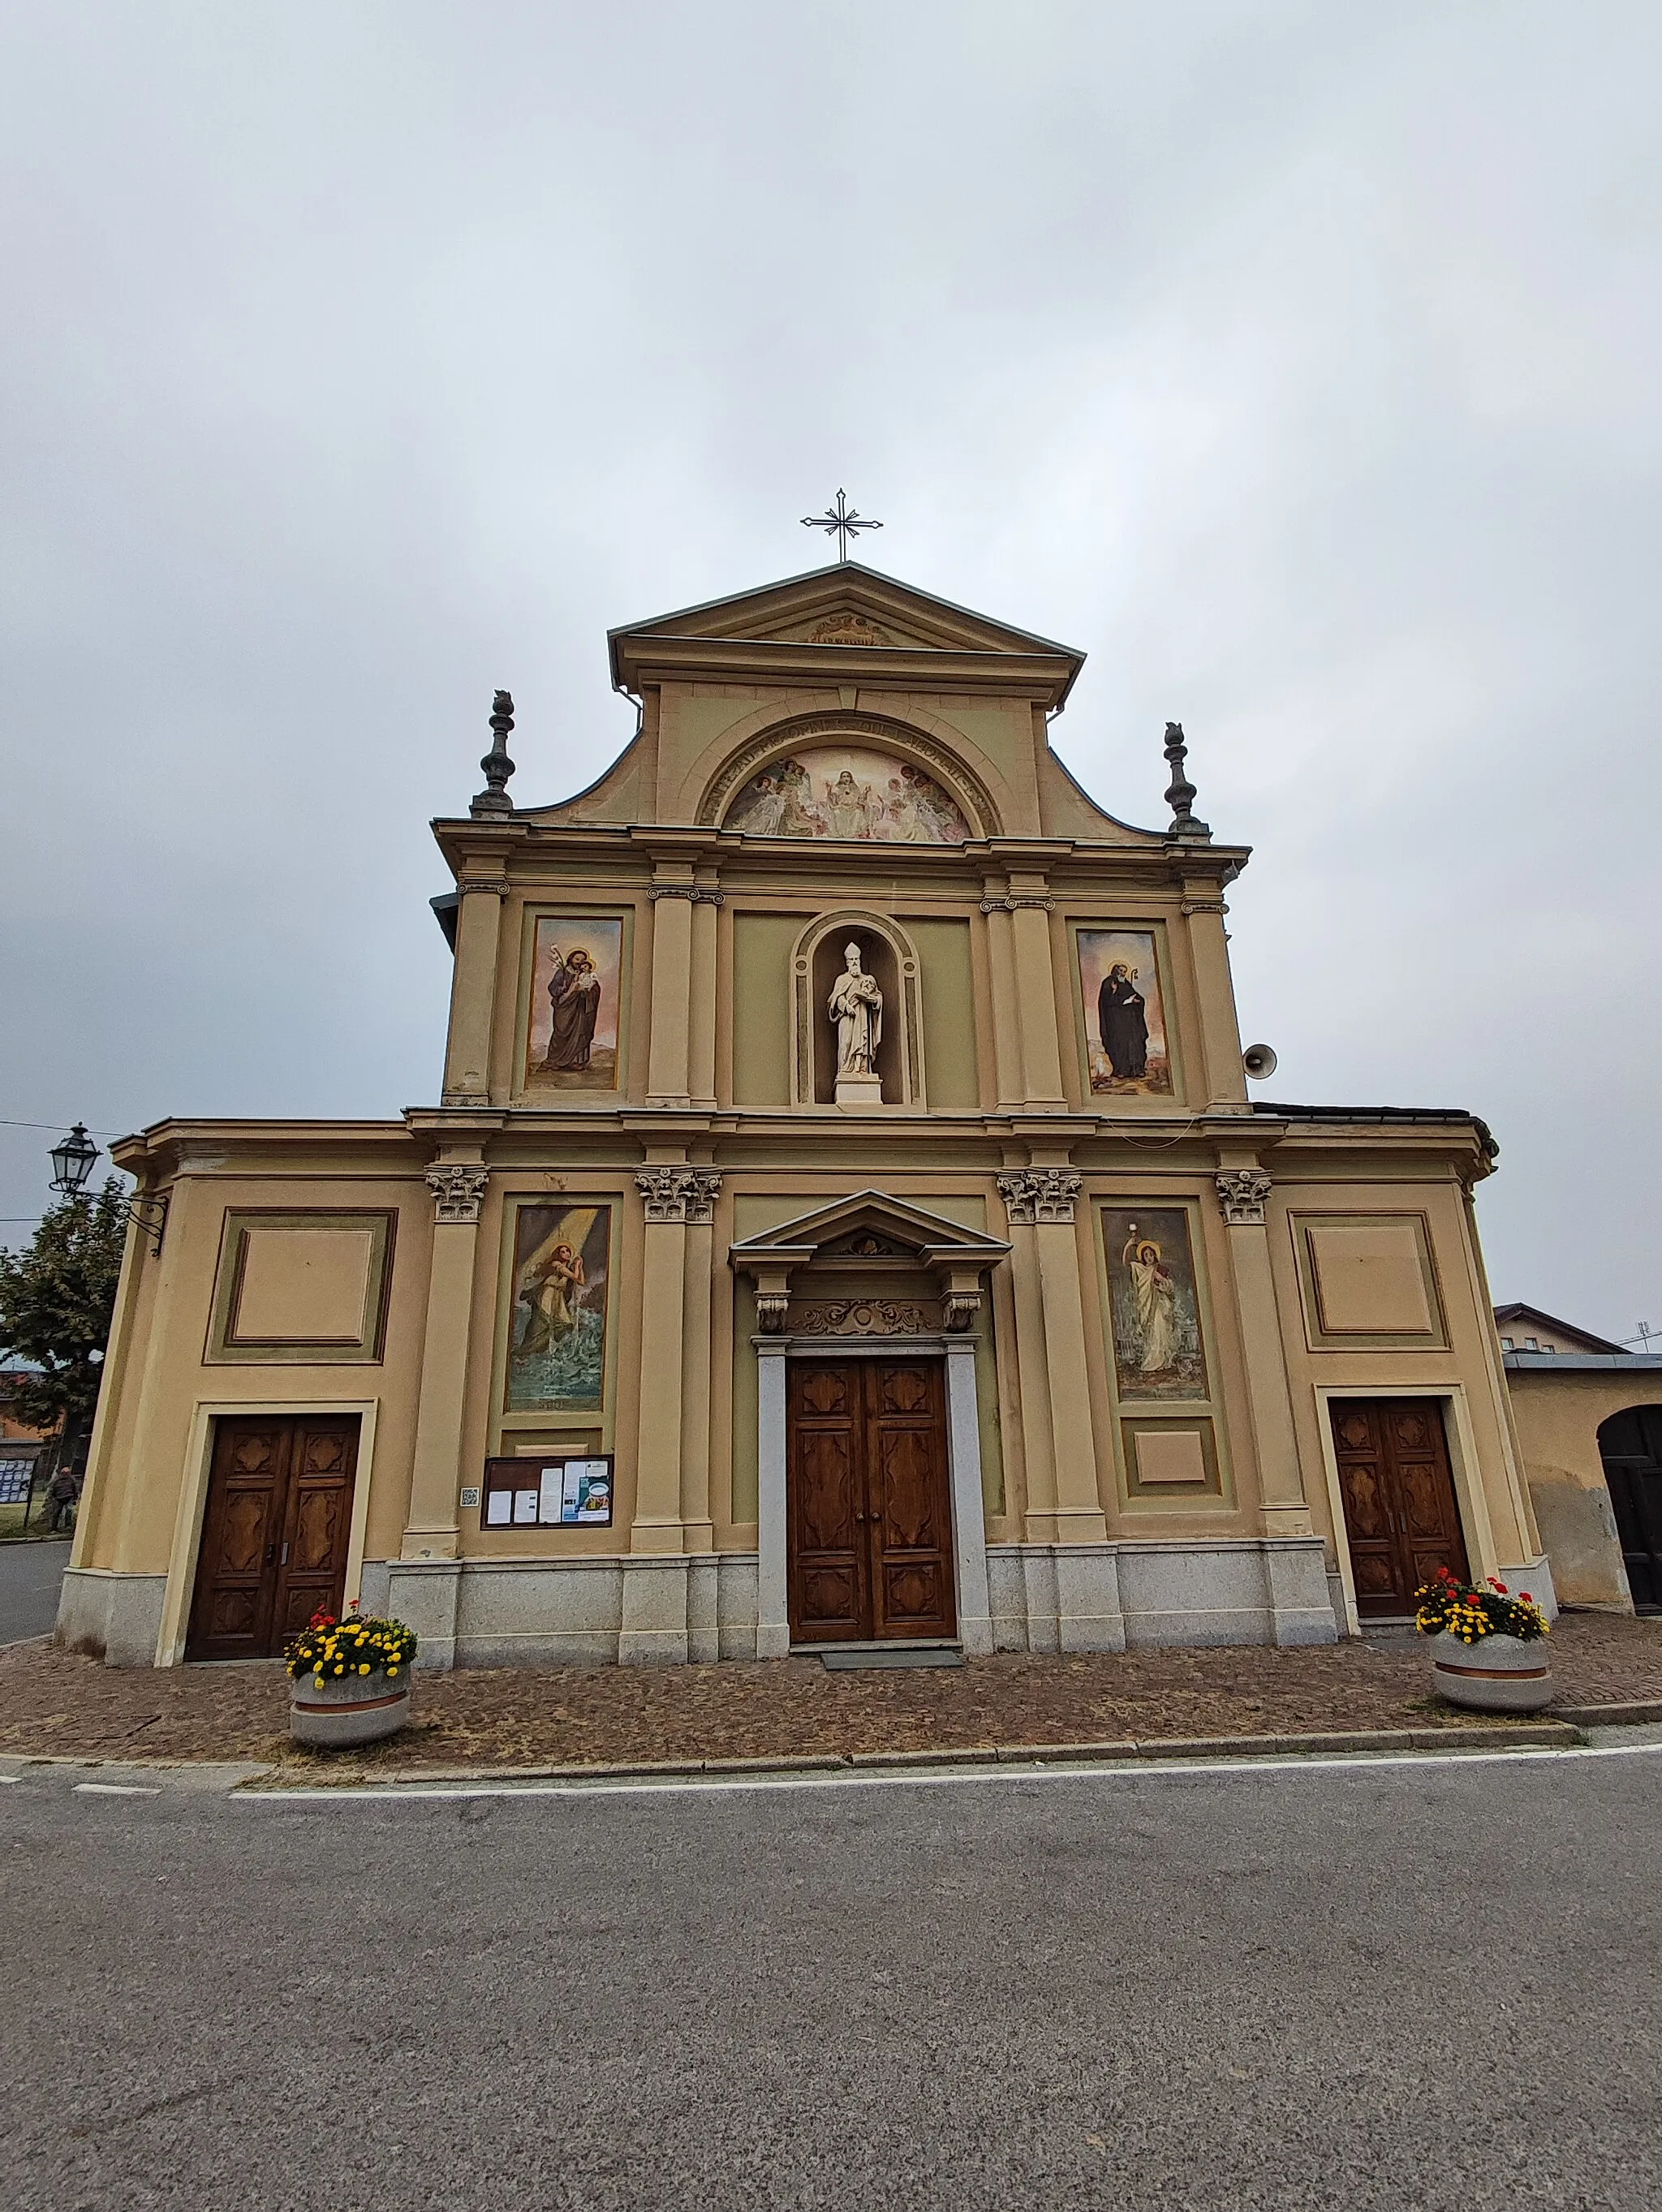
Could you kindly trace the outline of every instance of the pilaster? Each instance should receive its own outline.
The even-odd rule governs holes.
[[[1276,1299],[1265,1209],[1273,1182],[1269,1174],[1248,1158],[1221,1168],[1215,1179],[1226,1221],[1258,1466],[1262,1519],[1265,1535],[1291,1537],[1312,1534],[1312,1523],[1299,1458],[1282,1320]]]
[[[1216,880],[1206,878],[1184,878],[1181,913],[1187,924],[1189,945],[1199,1006],[1205,1097],[1213,1104],[1245,1107],[1248,1098],[1224,921],[1227,908]]]
[[[435,1208],[409,1510],[400,1555],[405,1561],[448,1560],[457,1557],[459,1534],[457,1510],[460,1481],[464,1410],[480,1213],[489,1173],[476,1146],[460,1158],[448,1152],[426,1172]]]
[[[661,863],[648,893],[652,908],[651,1008],[648,1089],[648,1104],[685,1106],[689,1103],[690,1045],[692,978],[692,916],[698,895],[689,863]]]
[[[490,1056],[497,982],[501,915],[509,887],[501,859],[481,854],[458,882],[460,893],[442,1101],[445,1105],[482,1106],[490,1104]]]
[[[714,1549],[714,1525],[710,1508],[710,1466],[714,1206],[720,1179],[712,1170],[692,1170],[697,1182],[687,1195],[683,1308],[680,1506],[684,1547],[688,1553],[708,1553]]]
[[[714,1539],[708,1510],[709,1252],[713,1204],[721,1177],[713,1170],[673,1163],[651,1165],[636,1174],[646,1214],[641,1334],[641,1396],[631,1553],[678,1553],[687,1548],[707,1550]],[[694,1261],[688,1243],[698,1234],[704,1251],[702,1352],[690,1363],[697,1323],[688,1310],[688,1285]],[[697,1427],[701,1404],[703,1447],[690,1468],[684,1460],[684,1431],[689,1414]],[[684,1511],[684,1492],[702,1507],[690,1533]],[[703,1375],[703,1388],[688,1394],[690,1364]]]
[[[988,879],[980,907],[987,923],[996,1097],[1000,1107],[1019,1107],[1025,1100],[1012,913],[1007,902],[1007,884]]]
[[[1082,1176],[1072,1169],[1045,1165],[999,1176],[1017,1251],[1031,1235],[1042,1325],[1043,1371],[1032,1376],[1026,1361],[1021,1368],[1024,1414],[1036,1389],[1047,1398],[1050,1430],[1050,1498],[1042,1504],[1034,1501],[1033,1461],[1029,1457],[1030,1492],[1026,1523],[1030,1541],[1096,1542],[1106,1539],[1105,1518],[1101,1504],[1089,1394],[1084,1311],[1075,1211]],[[1022,1270],[1018,1271],[1016,1288],[1020,1305]]]
[[[1011,910],[1024,1095],[1029,1105],[1064,1106],[1049,915],[1053,906],[1043,875],[1012,872],[1006,905]]]
[[[709,1111],[715,1110],[715,1054],[718,915],[723,896],[711,881],[700,881],[691,904],[688,1085],[691,1104]]]

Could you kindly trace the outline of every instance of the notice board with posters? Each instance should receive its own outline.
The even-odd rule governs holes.
[[[480,1506],[482,1528],[612,1526],[614,1491],[613,1455],[538,1455],[486,1459]]]

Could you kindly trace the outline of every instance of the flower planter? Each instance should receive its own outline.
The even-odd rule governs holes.
[[[1541,1711],[1554,1694],[1549,1654],[1544,1638],[1525,1639],[1501,1633],[1488,1633],[1470,1643],[1446,1631],[1428,1638],[1434,1689],[1451,1704],[1482,1712],[1523,1713]]]
[[[319,1684],[309,1673],[294,1680],[291,1686],[290,1734],[297,1742],[324,1747],[345,1748],[365,1745],[392,1735],[409,1722],[411,1709],[411,1683],[407,1671],[391,1680],[382,1673],[327,1679]]]

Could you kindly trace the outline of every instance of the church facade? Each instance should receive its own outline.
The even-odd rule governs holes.
[[[613,632],[612,679],[640,703],[637,736],[595,786],[562,804],[515,807],[506,793],[512,702],[499,694],[485,791],[434,830],[456,888],[435,903],[455,958],[441,1097],[386,1122],[167,1121],[113,1148],[151,1205],[131,1236],[58,1634],[119,1664],[268,1655],[320,1605],[394,1612],[420,1632],[425,1664],[709,1662],[904,1638],[1039,1653],[1227,1642],[1323,1643],[1410,1607],[1414,1585],[1440,1563],[1550,1594],[1515,1442],[1471,1205],[1495,1147],[1464,1112],[1265,1106],[1249,1098],[1227,957],[1226,891],[1249,857],[1196,820],[1175,727],[1169,828],[1129,827],[1087,797],[1048,746],[1081,655],[843,562],[807,576]]]

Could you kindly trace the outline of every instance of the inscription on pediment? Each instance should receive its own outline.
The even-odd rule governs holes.
[[[886,645],[891,641],[887,635],[856,611],[845,611],[821,619],[811,630],[807,641],[811,643],[872,647]]]

